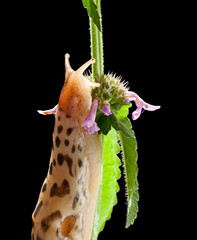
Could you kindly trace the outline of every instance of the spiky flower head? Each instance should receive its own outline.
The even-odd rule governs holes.
[[[111,104],[124,102],[126,99],[125,95],[128,90],[129,90],[127,86],[128,84],[127,82],[121,81],[123,79],[120,77],[115,76],[117,75],[112,74],[108,73],[110,74],[104,75],[100,78],[99,84],[100,82],[100,86],[98,89],[97,87],[93,89],[92,93],[92,97],[100,100],[99,105],[100,108],[101,106],[101,109],[104,104]]]
[[[100,113],[101,111],[107,116],[114,114],[113,110],[117,111],[120,107],[124,105],[129,104],[134,101],[137,107],[137,108],[132,114],[132,119],[134,120],[138,119],[142,112],[142,110],[154,111],[160,108],[160,106],[156,106],[148,104],[139,97],[135,92],[129,91],[128,82],[122,81],[122,77],[116,77],[116,75],[110,73],[102,76],[98,81],[99,85],[97,87],[91,75],[86,76],[93,84],[92,94],[93,102],[92,107],[88,116],[84,123],[85,129],[88,134],[93,134],[98,131],[99,131],[99,127],[97,126],[96,119],[96,112]],[[86,123],[91,123],[91,128],[90,126]],[[92,109],[95,111],[92,113]]]

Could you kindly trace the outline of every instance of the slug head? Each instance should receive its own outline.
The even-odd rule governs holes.
[[[70,65],[69,58],[69,54],[65,54],[65,72],[66,70],[65,78],[65,82],[59,98],[59,106],[65,114],[76,120],[81,124],[85,119],[86,118],[89,111],[92,103],[91,88],[91,82],[83,76],[83,72],[87,69],[86,68],[96,61],[94,60],[96,59],[92,59],[87,62],[83,65],[76,71],[73,70]]]

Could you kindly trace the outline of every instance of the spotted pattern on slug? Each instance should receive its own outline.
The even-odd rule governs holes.
[[[57,129],[58,134],[60,134],[62,132],[63,128],[62,124],[61,126],[60,124]]]
[[[75,209],[79,200],[79,193],[77,193],[73,201],[72,208]]]
[[[73,128],[68,128],[67,131],[67,136],[71,136],[69,135],[73,132]]]
[[[64,142],[67,147],[69,144],[69,140],[67,139],[65,139]]]
[[[80,152],[84,149],[83,148],[79,143],[78,147],[78,151]]]
[[[46,232],[50,226],[51,222],[52,223],[57,219],[61,218],[62,216],[60,211],[58,210],[54,212],[53,213],[46,217],[41,220],[41,227],[44,232]]]
[[[91,95],[91,89],[82,74],[81,70],[75,72],[71,69],[67,58],[66,75],[66,82],[61,93],[59,103],[55,115],[55,123],[53,135],[52,151],[47,176],[42,186],[37,205],[32,215],[32,227],[31,240],[90,240],[95,206],[97,197],[99,182],[100,156],[101,149],[100,142],[98,135],[90,136],[86,134],[81,126],[87,115],[90,109],[92,100]],[[94,171],[97,169],[98,173]]]
[[[71,152],[74,153],[75,152],[75,148],[76,148],[74,144],[72,147],[72,148]]]
[[[53,159],[53,164],[54,168],[56,165],[56,161],[57,160]]]
[[[58,148],[60,146],[61,142],[60,138],[57,136],[55,140],[56,147]]]
[[[64,179],[60,187],[58,187],[57,183],[54,183],[50,191],[50,197],[54,197],[55,196],[60,197],[64,197],[65,195],[70,193],[70,187],[68,181],[65,179]]]
[[[34,217],[35,219],[40,210],[43,204],[43,202],[41,201],[36,208],[34,213]]]
[[[78,161],[78,165],[80,169],[81,168],[83,163],[82,162],[82,161],[79,157]]]
[[[73,176],[72,168],[73,164],[73,160],[68,154],[64,155],[61,153],[59,153],[57,159],[59,165],[62,166],[65,161],[68,167],[70,176],[74,177]]]
[[[41,191],[44,193],[46,191],[47,187],[47,183],[44,183],[44,184]]]

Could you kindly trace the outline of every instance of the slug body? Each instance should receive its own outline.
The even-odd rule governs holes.
[[[31,238],[33,240],[64,240],[68,239],[77,240],[90,240],[91,236],[94,216],[99,187],[101,160],[101,144],[98,134],[90,135],[86,134],[81,126],[88,114],[90,110],[92,102],[91,89],[91,83],[83,75],[84,70],[95,61],[92,59],[86,63],[76,71],[73,71],[69,62],[69,55],[65,54],[65,60],[66,72],[65,83],[60,95],[59,102],[55,112],[55,123],[53,137],[53,146],[49,166],[48,174],[43,184],[36,207],[32,215],[33,224]]]

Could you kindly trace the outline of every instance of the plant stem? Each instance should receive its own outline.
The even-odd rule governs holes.
[[[91,57],[96,59],[96,61],[92,66],[92,75],[95,82],[99,82],[101,78],[104,73],[104,68],[103,49],[103,45],[102,28],[101,7],[101,0],[93,0],[97,7],[97,10],[100,17],[100,21],[101,31],[97,28],[96,24],[93,21],[91,17],[90,20],[90,28],[91,48]],[[95,211],[94,221],[93,226],[91,240],[96,240],[98,236],[99,233],[97,227],[99,221],[101,205],[97,203],[97,205]],[[103,172],[103,168],[104,150],[104,142],[105,136],[102,134],[99,135],[100,138],[102,151],[101,156],[101,168],[100,183],[98,197],[97,201],[101,202],[102,194],[102,189],[101,184]]]
[[[93,0],[94,2],[97,6],[98,13],[100,17],[101,32],[99,30],[93,21],[91,17],[90,20],[90,27],[91,45],[91,56],[96,59],[96,63],[92,65],[92,71],[93,79],[97,82],[99,82],[100,77],[104,74],[104,70],[103,51],[103,45],[102,30],[102,26],[101,9],[101,0]]]

